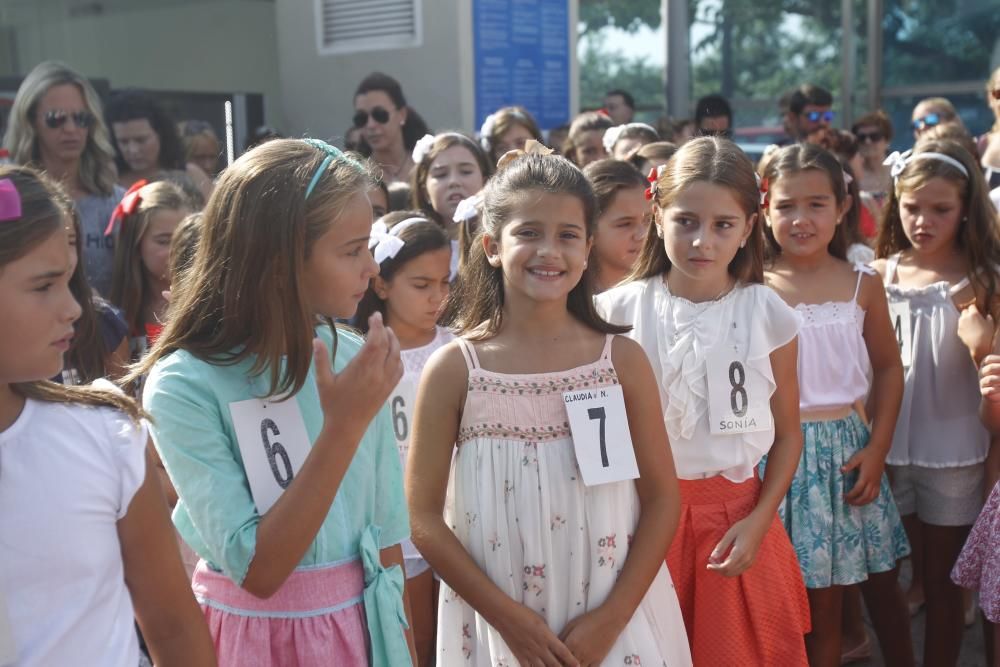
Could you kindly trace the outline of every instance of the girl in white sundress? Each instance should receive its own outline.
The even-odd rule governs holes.
[[[413,540],[443,581],[439,602],[437,659],[439,665],[691,665],[691,659],[678,603],[663,557],[679,519],[679,495],[654,377],[641,346],[615,334],[627,330],[604,322],[594,311],[586,268],[595,219],[594,196],[584,175],[562,157],[546,155],[530,141],[528,149],[505,158],[484,192],[483,230],[451,298],[456,302],[458,340],[439,350],[427,364],[418,390],[407,481]]]

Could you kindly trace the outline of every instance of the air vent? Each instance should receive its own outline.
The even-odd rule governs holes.
[[[421,17],[421,0],[316,0],[318,51],[322,54],[341,54],[372,50],[407,48],[419,46],[422,40]]]

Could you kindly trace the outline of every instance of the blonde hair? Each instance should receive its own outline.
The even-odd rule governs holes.
[[[18,90],[12,106],[3,143],[10,153],[12,162],[41,168],[41,158],[34,125],[38,102],[48,90],[55,86],[68,84],[76,86],[80,91],[88,111],[93,117],[93,124],[88,130],[86,143],[79,164],[79,181],[83,188],[93,195],[111,196],[117,181],[114,153],[109,133],[104,121],[102,106],[98,95],[87,79],[64,64],[53,61],[46,61],[39,64],[27,75]]]
[[[0,179],[11,179],[21,202],[21,217],[0,223],[0,274],[6,265],[19,259],[47,240],[52,235],[69,224],[71,203],[68,196],[55,182],[31,168],[22,166],[0,166]],[[40,401],[117,408],[136,421],[145,415],[136,402],[117,392],[101,390],[86,386],[68,386],[45,380],[11,383],[12,390],[23,397]]]
[[[141,258],[141,242],[154,215],[163,210],[183,211],[192,209],[188,199],[177,185],[167,181],[158,181],[146,185],[138,190],[139,204],[132,214],[124,216],[116,222],[118,226],[109,301],[122,310],[125,321],[132,333],[143,329],[143,306],[149,281]]]
[[[985,86],[987,98],[991,97],[993,89],[1000,89],[1000,65],[994,69],[987,81]],[[1000,116],[998,116],[991,130],[993,132],[1000,132]]]
[[[313,358],[312,343],[317,317],[304,298],[303,266],[315,242],[330,228],[353,195],[367,192],[374,184],[374,168],[362,158],[348,154],[330,161],[307,199],[306,189],[329,154],[301,139],[274,139],[249,150],[223,172],[203,213],[201,238],[190,267],[173,289],[165,328],[147,356],[132,368],[126,383],[148,373],[159,359],[182,348],[201,360],[228,366],[252,358],[251,375],[270,373],[269,396],[298,392],[305,383]]]
[[[758,215],[745,247],[740,248],[728,268],[730,274],[743,283],[763,283],[764,248],[765,241],[760,222],[760,197],[753,165],[743,151],[732,141],[717,137],[700,137],[689,141],[680,147],[664,168],[657,182],[654,201],[657,217],[662,218],[662,210],[671,206],[685,188],[696,182],[704,182],[728,188],[733,194],[747,218]],[[629,280],[642,280],[669,272],[671,265],[665,249],[663,240],[652,227],[647,234],[643,247]],[[655,219],[650,225],[656,226]]]

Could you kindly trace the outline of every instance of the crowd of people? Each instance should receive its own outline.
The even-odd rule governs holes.
[[[431,131],[391,76],[375,72],[359,83],[343,150],[317,138],[289,139],[266,127],[241,156],[222,170],[217,134],[201,120],[177,124],[147,92],[129,89],[103,103],[85,76],[49,61],[27,75],[10,110],[4,141],[12,164],[0,166],[0,306],[8,315],[0,347],[0,665],[482,665],[839,665],[871,656],[864,609],[886,665],[956,665],[965,629],[981,614],[989,664],[1000,665],[1000,449],[1000,237],[1000,67],[985,86],[997,125],[976,139],[946,98],[925,98],[913,109],[913,149],[889,154],[893,125],[880,109],[836,129],[830,92],[804,84],[780,100],[787,139],[754,161],[734,142],[731,104],[719,94],[697,100],[691,122],[640,123],[627,91],[609,91],[604,106],[545,133],[523,106],[497,108],[476,133]],[[925,644],[915,647],[909,618],[925,609]],[[909,557],[912,575],[904,592],[898,572]]]

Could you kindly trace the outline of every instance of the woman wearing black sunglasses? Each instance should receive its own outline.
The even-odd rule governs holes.
[[[408,181],[414,166],[411,157],[412,150],[418,140],[426,134],[430,133],[425,122],[414,110],[408,107],[399,82],[392,77],[376,71],[364,78],[355,92],[353,125],[361,130],[360,153],[371,157],[381,166],[385,182]]]
[[[18,89],[10,112],[4,143],[14,163],[33,166],[59,181],[72,197],[80,217],[82,257],[85,273],[91,284],[99,293],[106,294],[110,287],[114,253],[113,238],[103,236],[104,227],[125,190],[117,185],[113,150],[108,131],[103,121],[100,99],[89,81],[78,73],[61,63],[49,61],[38,65],[27,75]]]
[[[859,188],[864,193],[870,194],[880,209],[885,205],[892,182],[889,170],[883,163],[888,153],[888,149],[893,136],[892,124],[887,114],[881,109],[861,117],[852,126],[851,131],[857,141],[858,149],[862,162],[859,178]]]
[[[992,73],[986,85],[986,91],[987,101],[995,117],[995,123],[989,131],[978,138],[977,143],[981,157],[981,163],[984,168],[987,181],[991,189],[1000,188],[1000,67],[996,67]]]

